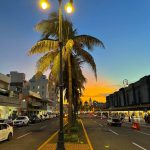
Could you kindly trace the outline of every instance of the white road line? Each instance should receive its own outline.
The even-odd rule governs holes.
[[[33,132],[29,132],[25,134],[16,138],[17,139],[23,138],[24,137],[32,133]]]
[[[43,129],[47,127],[48,126],[44,126],[40,127],[40,129]]]
[[[103,125],[99,123],[96,121],[93,122],[98,123],[98,125],[102,127]]]
[[[132,142],[132,144],[138,147],[143,150],[147,150],[147,149],[139,145],[134,142]]]
[[[142,132],[140,131],[136,131],[142,134],[150,136],[150,134],[148,133]]]
[[[120,135],[114,131],[110,129],[108,130],[110,131],[116,135]]]

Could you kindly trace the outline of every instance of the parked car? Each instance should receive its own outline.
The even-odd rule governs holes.
[[[16,126],[24,126],[29,124],[29,120],[28,116],[20,116],[14,120],[13,125]]]
[[[29,120],[30,123],[37,123],[41,122],[41,120],[38,116],[34,115],[30,117]]]
[[[13,126],[13,120],[11,119],[0,119],[0,123],[6,123],[12,126]]]
[[[11,140],[13,136],[13,127],[12,127],[9,125],[5,123],[0,123],[0,141],[7,140]]]
[[[113,126],[113,125],[116,126],[120,126],[121,128],[122,123],[121,119],[117,117],[109,117],[107,121],[107,124]]]
[[[46,115],[45,113],[44,118],[46,120],[50,119],[50,117],[47,113]]]

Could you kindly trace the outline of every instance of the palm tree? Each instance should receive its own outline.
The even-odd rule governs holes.
[[[63,44],[64,46],[62,51],[63,55],[63,69],[65,64],[64,62],[67,62],[68,72],[68,91],[69,111],[69,121],[71,124],[72,120],[72,96],[72,64],[71,62],[72,56],[78,56],[78,58],[82,61],[90,65],[95,75],[96,80],[97,78],[96,65],[94,59],[89,52],[86,51],[85,48],[90,51],[92,51],[94,46],[99,46],[103,48],[104,48],[103,42],[93,36],[87,35],[78,35],[77,31],[78,30],[74,29],[73,25],[70,21],[65,18],[63,18],[63,24],[62,22],[63,30]],[[51,74],[56,81],[58,81],[59,69],[59,53],[58,49],[59,45],[58,40],[58,28],[59,26],[58,17],[57,13],[52,13],[47,20],[43,20],[35,26],[36,30],[42,33],[42,39],[38,42],[30,49],[29,53],[30,55],[40,53],[44,53],[44,56],[41,57],[37,63],[37,73],[46,71],[49,68],[51,70]]]
[[[72,120],[71,120],[72,122],[70,123],[74,123],[76,118],[76,114],[78,101],[80,96],[81,95],[83,90],[84,90],[84,84],[86,83],[86,79],[83,74],[81,68],[81,67],[83,63],[83,61],[82,61],[76,56],[71,54],[71,63],[72,71],[71,75],[72,85],[71,87],[72,91],[71,99],[72,97],[72,103],[71,103],[74,107],[73,111],[71,106],[69,110],[71,114],[70,115]],[[69,69],[67,64],[66,66],[65,64],[64,75],[64,87],[66,90],[66,99],[68,99],[69,101],[69,105],[70,103],[70,99],[68,98],[70,98],[69,91],[70,93],[69,88],[70,90],[69,84],[70,86],[69,81],[69,74],[67,74]],[[68,62],[69,61],[65,62],[68,63]]]

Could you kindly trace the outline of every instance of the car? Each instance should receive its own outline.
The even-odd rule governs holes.
[[[121,128],[122,123],[121,119],[117,117],[109,117],[107,121],[107,124],[113,126],[113,125],[116,126],[120,126]]]
[[[9,140],[11,140],[13,136],[13,127],[12,127],[9,125],[5,123],[0,123],[0,141]]]
[[[34,115],[33,115],[29,118],[29,122],[32,123],[37,123],[41,122],[41,120],[38,116]]]
[[[11,126],[13,126],[13,120],[11,119],[0,119],[0,123],[6,123],[10,125]]]
[[[22,126],[29,125],[29,120],[28,116],[20,116],[14,120],[13,125],[16,126]]]

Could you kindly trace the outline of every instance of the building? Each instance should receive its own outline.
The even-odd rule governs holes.
[[[35,76],[35,74],[32,78],[32,79],[29,80],[29,87],[30,91],[37,93],[42,97],[40,98],[47,99],[49,98],[48,85],[48,80],[45,75],[43,75],[39,78],[37,79]]]
[[[122,88],[115,92],[111,94],[106,97],[106,105],[107,109],[112,110],[145,110],[150,110],[150,75],[142,78],[138,81],[129,85],[128,87]]]
[[[10,77],[9,77],[5,75],[0,73],[0,118],[6,118],[6,119],[10,116],[15,117],[18,113],[20,105],[20,102],[18,97],[10,97],[9,94],[10,96],[9,89],[10,81],[11,81]]]
[[[51,112],[58,112],[58,104],[59,106],[58,99],[58,95],[57,90],[59,89],[56,89],[56,86],[54,82],[50,84],[49,87],[49,94],[50,104],[50,108]]]
[[[3,95],[1,94],[6,95],[8,95],[9,86],[10,82],[10,77],[9,77],[5,75],[0,73],[0,94]]]
[[[26,92],[24,88],[22,95],[21,93],[20,98],[20,112],[22,115],[26,115],[30,116],[34,114],[39,115],[47,114],[47,106],[49,102],[50,104],[49,100],[43,99],[42,98],[39,94],[40,93],[36,93],[28,90]]]
[[[25,74],[24,73],[20,73],[16,71],[11,71],[10,74],[7,75],[10,77],[10,91],[17,92],[17,93],[21,92],[25,82]]]

